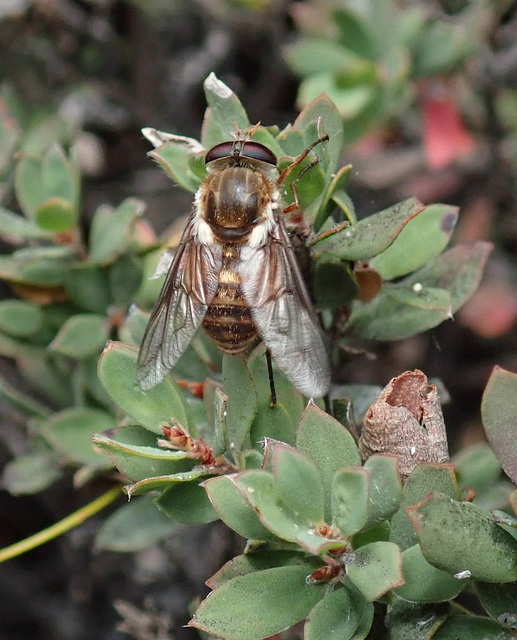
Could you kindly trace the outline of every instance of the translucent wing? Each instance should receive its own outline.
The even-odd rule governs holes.
[[[257,248],[243,247],[241,251],[241,261],[240,272],[244,297],[250,308],[255,325],[278,365],[301,393],[308,397],[321,397],[328,392],[330,384],[330,370],[319,323],[306,290],[291,243],[282,220],[278,220],[267,243]]]
[[[221,245],[200,245],[193,238],[193,226],[194,220],[192,216],[186,227],[168,272],[157,303],[146,328],[139,352],[137,370],[137,379],[142,390],[147,390],[158,384],[175,365],[189,344],[203,320],[207,309],[216,292],[221,264]]]

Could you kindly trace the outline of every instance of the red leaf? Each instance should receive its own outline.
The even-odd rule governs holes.
[[[422,113],[424,130],[423,137],[424,152],[428,165],[432,168],[441,168],[449,164],[457,158],[472,151],[474,147],[474,141],[466,129],[453,99],[449,93],[448,88],[441,84],[436,92],[435,86],[430,90],[429,86],[424,91],[422,97]]]

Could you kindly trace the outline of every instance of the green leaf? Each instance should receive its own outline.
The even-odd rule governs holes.
[[[115,305],[122,307],[126,307],[131,304],[141,284],[142,280],[143,272],[141,260],[131,255],[123,255],[116,260],[109,268],[109,280],[111,295]]]
[[[398,471],[398,462],[396,457],[381,455],[373,455],[364,463],[364,469],[369,472],[368,513],[367,521],[364,528],[369,528],[376,525],[381,522],[388,519],[399,509],[402,492],[402,486]]]
[[[494,522],[490,514],[472,503],[458,502],[440,493],[433,493],[416,506],[410,508],[408,512],[415,527],[422,552],[429,563],[438,568],[453,574],[468,570],[473,578],[486,582],[511,582],[517,580],[517,541]]]
[[[84,263],[72,266],[67,270],[64,283],[67,295],[74,304],[81,309],[94,313],[107,314],[108,308],[112,302],[110,294],[108,278],[105,270],[100,266]]]
[[[21,300],[12,299],[0,301],[0,330],[16,337],[24,337],[32,335],[41,328],[43,317],[40,306],[33,302]]]
[[[211,522],[218,519],[218,515],[211,503],[203,486],[196,481],[191,482],[179,482],[174,484],[169,488],[164,491],[162,495],[155,500],[158,507],[170,518],[178,522],[186,524],[199,524]]]
[[[294,512],[302,516],[312,523],[318,524],[323,522],[323,487],[319,473],[313,462],[295,449],[283,444],[280,444],[274,447],[272,466],[275,484],[281,498]]]
[[[66,156],[62,148],[59,144],[55,143],[48,149],[43,159],[42,166],[42,185],[46,199],[57,197],[66,201],[76,210],[79,197],[79,182],[76,170]]]
[[[189,458],[187,452],[157,446],[157,439],[155,435],[139,426],[133,425],[118,428],[95,434],[92,440],[95,445],[105,451],[118,469],[126,476],[134,481],[139,481],[151,477],[171,475],[185,471],[190,471],[195,463],[193,459]]]
[[[305,140],[304,148],[306,147],[324,133],[329,136],[329,140],[318,147],[314,151],[320,159],[320,163],[328,180],[334,176],[343,147],[343,123],[335,105],[329,97],[323,94],[305,106],[294,122],[293,127],[304,132]]]
[[[127,488],[128,495],[131,497],[135,495],[139,495],[151,492],[164,492],[172,487],[179,485],[185,485],[196,481],[196,484],[203,481],[207,476],[206,471],[202,468],[195,468],[190,470],[166,475],[149,477],[140,480]],[[186,507],[185,512],[188,512],[188,507],[184,502],[183,506]],[[194,518],[191,523],[199,521]],[[215,519],[213,516],[209,519]]]
[[[136,378],[137,349],[129,345],[113,342],[109,342],[99,361],[99,376],[106,390],[117,405],[137,422],[153,432],[162,435],[161,422],[169,423],[174,419],[187,428],[194,438],[197,434],[195,427],[191,422],[187,404],[181,391],[172,378],[168,377],[159,385],[144,393],[139,387]]]
[[[319,256],[324,252],[345,260],[365,260],[373,257],[383,251],[393,243],[405,225],[415,216],[424,210],[424,206],[417,200],[412,198],[362,220],[355,224],[341,229],[333,235],[320,237],[316,236],[310,245],[314,247],[315,254]]]
[[[517,628],[517,582],[513,582],[504,584],[476,582],[475,588],[481,604],[490,616],[505,625],[513,628]]]
[[[497,482],[501,476],[501,465],[494,452],[486,442],[479,443],[463,448],[454,458],[454,464],[459,483],[462,489],[470,487],[478,494],[491,489]]]
[[[456,578],[449,573],[440,570],[428,563],[423,554],[418,544],[404,551],[402,555],[402,568],[405,584],[394,589],[394,593],[399,597],[412,602],[428,603],[445,602],[453,599],[466,587],[467,582]]]
[[[241,491],[233,481],[232,476],[220,476],[207,480],[204,484],[208,496],[222,521],[228,526],[245,538],[253,540],[266,540],[277,541],[278,537],[269,531],[261,522],[256,512],[244,497]]]
[[[370,266],[380,273],[385,280],[396,278],[412,272],[421,267],[441,253],[448,243],[456,224],[458,216],[458,208],[449,205],[436,204],[428,206],[418,215],[411,219],[401,231],[393,244],[372,259]]]
[[[229,561],[215,574],[206,582],[207,586],[213,590],[223,585],[223,584],[236,577],[271,568],[277,567],[312,564],[314,571],[321,565],[321,561],[317,558],[309,558],[304,554],[297,551],[289,551],[268,549],[263,552],[259,549],[235,557]]]
[[[350,303],[356,297],[359,290],[359,286],[352,270],[350,263],[338,259],[321,257],[316,263],[314,277],[314,288],[317,307],[323,309],[338,309]],[[328,285],[332,282],[332,286]]]
[[[75,226],[78,220],[78,210],[67,200],[55,196],[46,200],[38,206],[35,212],[35,220],[39,227],[46,231],[55,232],[63,232]]]
[[[113,262],[124,250],[128,245],[131,239],[135,223],[142,214],[145,208],[145,203],[135,198],[127,198],[115,209],[105,206],[99,207],[93,217],[89,240],[89,258],[91,262],[102,264]]]
[[[296,447],[313,461],[318,469],[322,479],[325,498],[325,519],[329,521],[331,514],[331,489],[334,475],[337,470],[343,467],[349,467],[360,466],[361,460],[357,446],[351,434],[338,422],[333,418],[319,409],[313,404],[309,404],[303,415],[297,431]]]
[[[432,605],[411,603],[395,598],[391,607],[389,618],[390,635],[395,639],[400,640],[428,640],[436,637],[435,633],[439,627],[447,618],[449,614],[449,607],[442,605],[434,606]]]
[[[15,170],[15,190],[17,200],[26,216],[31,219],[34,219],[36,210],[41,203],[46,199],[43,190],[41,172],[41,160],[28,155],[20,158]]]
[[[374,34],[369,28],[368,20],[345,7],[333,10],[332,18],[339,31],[339,40],[346,48],[361,57],[374,61],[377,56],[377,44]]]
[[[70,247],[62,246],[44,246],[18,250],[9,255],[0,256],[0,277],[10,282],[49,287],[62,285],[69,262],[75,257]]]
[[[20,244],[26,239],[43,239],[48,237],[48,234],[31,221],[0,206],[0,237],[8,241],[13,244]]]
[[[313,37],[315,38],[306,38],[286,48],[285,53],[288,64],[295,73],[300,76],[307,76],[324,72],[336,72],[357,61],[358,56],[347,48],[341,44],[328,39]]]
[[[37,493],[45,489],[55,482],[61,475],[61,471],[57,461],[55,455],[48,453],[31,453],[14,459],[5,465],[2,476],[2,487],[14,496]]]
[[[201,183],[197,176],[191,172],[189,161],[192,152],[184,145],[172,141],[164,144],[152,151],[148,153],[148,156],[155,160],[168,176],[175,182],[183,188],[195,194]]]
[[[364,338],[382,340],[395,340],[404,338],[433,327],[447,319],[464,304],[478,286],[486,260],[492,248],[488,243],[476,243],[472,245],[460,245],[446,252],[430,262],[423,268],[396,284],[387,283],[380,294],[370,302],[365,304],[355,300],[349,321],[348,329],[351,335],[359,335]],[[450,303],[447,307],[446,296],[450,296]]]
[[[459,639],[474,640],[485,640],[489,639],[500,640],[513,640],[515,637],[512,632],[493,620],[481,616],[469,615],[453,615],[446,620],[433,635],[433,640],[455,640]]]
[[[287,541],[297,543],[312,554],[317,555],[334,548],[339,548],[343,546],[343,542],[329,539],[315,533],[313,524],[299,514],[295,513],[282,501],[271,474],[262,470],[250,470],[236,475],[233,480],[249,503],[255,510],[264,526],[277,536]]]
[[[363,528],[367,521],[369,493],[369,481],[368,472],[363,469],[340,469],[335,473],[332,484],[331,501],[333,522],[340,530],[343,537],[349,537]]]
[[[264,442],[264,438],[271,438],[294,446],[295,438],[295,425],[294,421],[287,411],[283,404],[277,402],[276,406],[272,407],[270,397],[266,397],[259,401],[257,412],[251,427],[250,438],[253,447],[257,443]]]
[[[132,553],[142,550],[159,542],[167,537],[176,529],[177,525],[158,509],[156,505],[147,497],[139,497],[133,499],[113,513],[102,523],[95,540],[95,548],[100,551],[111,551]]]
[[[79,359],[85,358],[91,355],[99,354],[105,345],[109,335],[108,322],[106,316],[95,314],[77,314],[67,320],[49,346],[52,351],[74,358]]]
[[[55,414],[41,424],[41,433],[53,446],[58,452],[74,462],[94,466],[110,466],[110,462],[106,455],[95,449],[92,443],[92,437],[94,433],[113,428],[117,422],[113,416],[97,409],[73,408]]]
[[[379,541],[362,546],[354,552],[352,562],[347,562],[347,574],[350,580],[366,599],[373,602],[378,599],[388,591],[404,583],[404,578],[402,572],[402,556],[399,547],[391,542]]]
[[[469,35],[469,30],[465,29],[465,25],[455,24],[440,20],[427,24],[426,28],[422,29],[419,37],[415,42],[413,54],[414,73],[418,76],[429,76],[454,70],[466,57],[473,49],[476,38]]]
[[[517,422],[517,374],[505,370],[496,366],[491,375],[484,392],[481,407],[481,412],[483,424],[488,441],[502,465],[505,472],[516,484],[517,480],[517,439],[515,435],[515,426]]]
[[[221,132],[222,138],[220,142],[231,140],[235,131],[235,126],[241,131],[250,125],[249,121],[245,110],[236,94],[232,91],[221,81],[216,77],[214,73],[210,73],[203,85],[206,99],[213,117]]]
[[[404,550],[417,544],[418,540],[413,526],[406,512],[407,508],[420,502],[432,491],[440,492],[455,500],[460,500],[461,496],[452,465],[426,464],[419,464],[406,480],[403,489],[400,509],[393,517],[391,521],[392,531],[390,540],[396,543]]]
[[[226,403],[226,436],[230,447],[237,451],[241,450],[244,442],[248,438],[251,426],[257,410],[257,398],[251,375],[246,365],[245,359],[240,355],[230,356],[225,354],[223,358],[223,386],[224,392],[228,399]]]
[[[303,397],[295,388],[285,374],[277,366],[273,360],[273,372],[276,395],[278,404],[285,409],[294,425],[298,423],[302,415],[305,408],[305,402]],[[248,359],[248,367],[252,376],[255,389],[260,405],[269,404],[271,400],[271,396],[269,378],[265,353],[265,345],[261,344],[257,348],[253,350]],[[269,436],[282,440],[282,438],[274,435]]]
[[[304,633],[305,640],[341,640],[351,640],[359,626],[361,619],[365,612],[367,605],[365,600],[347,589],[338,587],[324,597],[312,610],[305,626]]]
[[[25,393],[16,388],[7,382],[4,378],[0,376],[0,397],[7,401],[12,406],[21,410],[25,415],[41,418],[47,418],[51,413],[51,409],[34,399],[31,394]]]
[[[203,601],[189,625],[221,638],[245,640],[260,640],[288,628],[307,617],[312,608],[325,596],[326,587],[322,585],[307,585],[306,578],[315,569],[308,563],[303,565],[273,568],[236,577],[222,585]]]

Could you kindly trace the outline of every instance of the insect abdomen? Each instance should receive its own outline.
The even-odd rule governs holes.
[[[250,310],[245,300],[240,287],[241,281],[237,268],[239,260],[239,248],[226,246],[223,251],[223,260],[219,278],[218,288],[214,297],[208,308],[203,321],[203,327],[206,332],[222,351],[229,354],[235,354],[243,352],[256,337],[257,332],[251,316]]]

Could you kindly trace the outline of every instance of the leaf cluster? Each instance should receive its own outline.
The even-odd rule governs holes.
[[[1,393],[31,416],[32,453],[9,464],[3,482],[15,494],[47,487],[67,461],[80,466],[79,481],[116,468],[129,482],[127,492],[138,497],[107,521],[98,538],[99,547],[130,551],[162,538],[178,524],[208,522],[219,518],[250,541],[247,552],[230,562],[209,582],[214,592],[200,607],[191,624],[224,638],[263,638],[307,618],[307,638],[365,638],[371,629],[375,601],[389,605],[389,627],[393,637],[411,637],[406,627],[428,625],[437,638],[453,637],[458,628],[470,628],[472,616],[455,616],[453,606],[433,606],[453,599],[468,585],[474,585],[489,615],[481,624],[507,634],[498,620],[517,580],[515,537],[512,524],[494,522],[486,508],[463,501],[451,465],[418,466],[402,488],[395,458],[375,455],[362,465],[356,442],[339,420],[352,414],[338,409],[352,406],[359,423],[377,390],[365,387],[341,388],[332,415],[303,398],[280,371],[275,370],[278,405],[271,408],[264,348],[259,345],[246,359],[221,355],[204,336],[198,334],[169,378],[146,394],[136,382],[136,355],[158,284],[147,279],[159,259],[154,236],[142,217],[143,204],[131,198],[115,208],[103,204],[94,214],[88,235],[81,232],[78,177],[72,160],[56,145],[41,156],[21,155],[16,170],[16,191],[22,214],[0,209],[0,234],[16,248],[0,260],[0,275],[18,296],[0,304],[0,354],[15,359],[22,374],[47,400],[38,403],[2,380]],[[343,139],[341,117],[329,98],[320,95],[288,128],[258,127],[253,137],[277,154],[280,170],[324,132],[330,140],[313,151],[320,160],[298,182],[304,217],[292,226],[315,228],[306,245],[314,265],[311,285],[325,327],[334,335],[333,352],[346,345],[348,335],[392,340],[420,332],[447,319],[474,292],[490,247],[482,243],[445,250],[458,214],[452,207],[407,201],[359,221],[346,190],[350,167],[339,168]],[[179,184],[194,193],[203,180],[205,150],[251,125],[236,95],[212,75],[204,82],[208,106],[200,141],[146,129],[155,149],[149,154]],[[501,468],[492,461],[489,483],[494,488]],[[497,583],[499,600],[492,598],[483,584]],[[462,462],[465,476],[472,475],[472,459]],[[285,199],[288,204],[293,193],[285,184]],[[107,338],[109,342],[97,364],[98,356]]]

